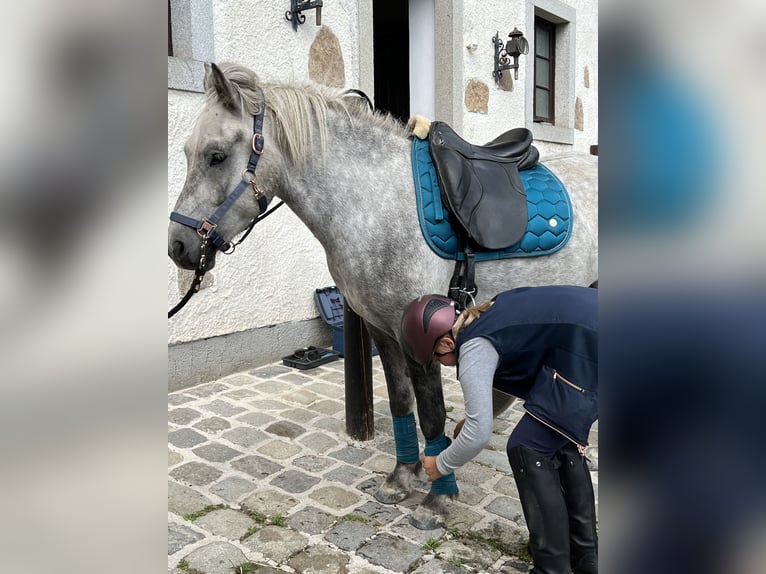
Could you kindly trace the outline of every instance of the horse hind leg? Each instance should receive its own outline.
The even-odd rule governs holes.
[[[417,430],[413,411],[414,395],[403,354],[397,342],[392,338],[368,324],[368,329],[378,349],[386,380],[389,398],[389,403],[393,421],[397,463],[384,482],[374,494],[378,501],[385,504],[393,504],[401,502],[409,496],[413,489],[413,480],[421,471]]]

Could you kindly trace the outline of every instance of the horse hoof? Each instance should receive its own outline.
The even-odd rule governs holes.
[[[410,493],[406,491],[401,491],[388,488],[384,485],[374,493],[375,499],[384,504],[395,504],[401,502],[407,498]]]
[[[446,525],[446,516],[440,516],[421,506],[416,509],[414,513],[409,516],[409,522],[416,528],[420,530],[433,530],[439,528],[444,528]]]
[[[449,512],[447,505],[447,500],[452,498],[450,495],[436,495],[429,492],[426,497],[409,518],[410,523],[415,527],[421,530],[430,530],[445,527]]]

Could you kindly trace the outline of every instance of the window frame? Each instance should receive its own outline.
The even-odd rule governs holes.
[[[555,125],[556,111],[556,84],[555,80],[556,60],[556,24],[545,19],[539,16],[535,16],[535,45],[534,58],[533,81],[534,88],[533,97],[533,122],[544,122]],[[547,30],[549,36],[548,47],[548,56],[542,56],[538,54],[538,50],[537,41],[538,31],[543,29]],[[548,61],[548,88],[538,84],[537,68],[539,59]],[[548,115],[545,116],[538,114],[538,90],[544,90],[548,92]]]
[[[212,0],[169,0],[168,23],[168,89],[204,93],[204,63],[214,61],[214,25]]]

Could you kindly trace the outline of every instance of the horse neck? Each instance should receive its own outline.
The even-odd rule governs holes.
[[[388,221],[401,209],[403,196],[410,198],[413,194],[407,194],[404,185],[412,185],[409,164],[409,141],[400,134],[370,124],[362,120],[355,120],[352,126],[348,117],[331,110],[328,114],[328,127],[324,155],[320,151],[320,142],[315,140],[316,153],[301,166],[290,166],[280,195],[323,245],[327,250],[341,241],[360,242],[360,232],[366,229],[369,235],[374,235],[375,221]]]

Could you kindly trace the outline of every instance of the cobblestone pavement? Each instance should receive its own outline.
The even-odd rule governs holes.
[[[423,532],[410,525],[408,516],[429,490],[423,474],[416,484],[416,491],[401,504],[380,505],[372,495],[395,465],[393,433],[384,378],[379,358],[374,356],[375,439],[363,442],[352,440],[345,432],[343,359],[304,372],[276,363],[168,394],[168,570],[171,574],[294,573],[324,574],[495,572],[513,574],[530,570],[523,558],[527,535],[523,514],[504,449],[508,433],[522,413],[519,402],[495,420],[493,438],[479,456],[456,472],[461,494],[451,504],[447,527]],[[462,394],[452,369],[444,368],[444,392],[448,410],[447,435],[463,417]],[[593,428],[589,450],[594,484],[597,490],[597,424]],[[421,453],[425,442],[420,434]]]

